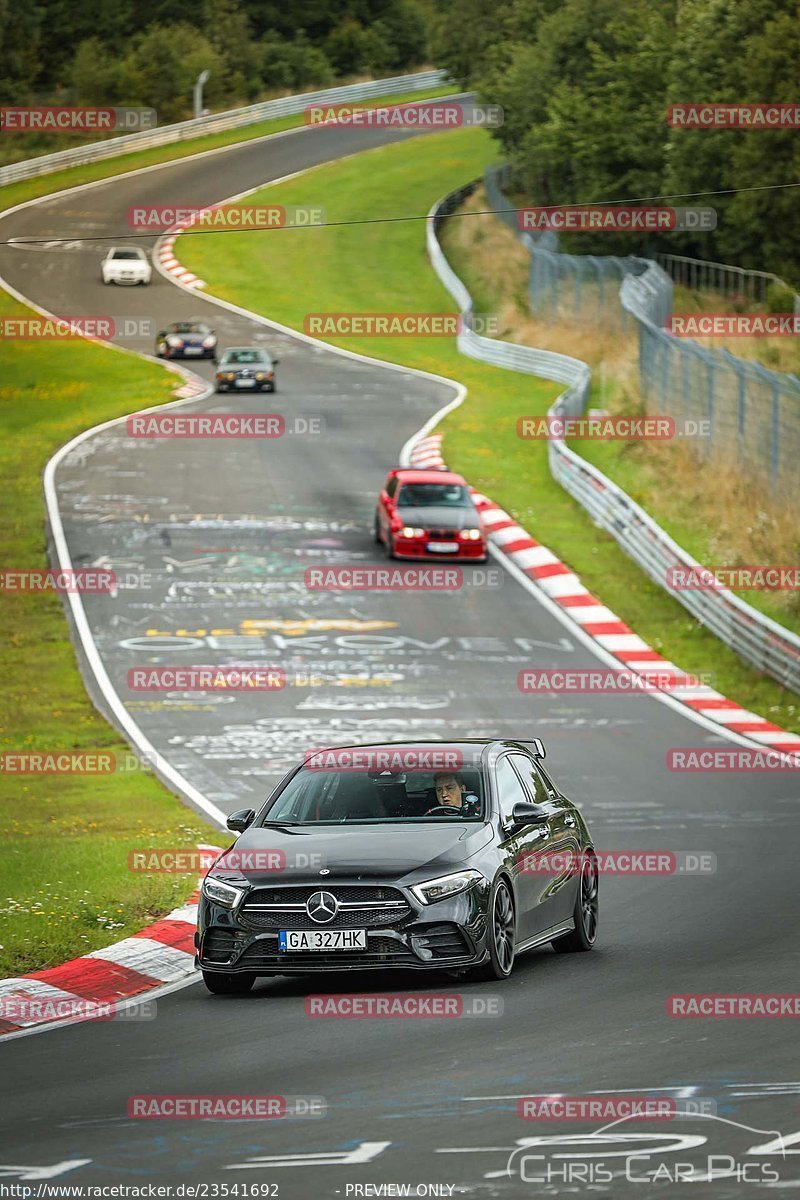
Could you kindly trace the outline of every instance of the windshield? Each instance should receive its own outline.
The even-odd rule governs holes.
[[[354,824],[393,824],[442,820],[482,820],[485,806],[480,770],[464,768],[456,773],[423,771],[381,772],[326,770],[303,767],[290,781],[258,823],[268,825],[274,822],[309,825]]]
[[[198,322],[178,322],[173,325],[173,330],[178,333],[186,334],[190,333],[199,334],[205,334],[210,332],[208,325]]]
[[[265,353],[256,349],[233,349],[225,352],[221,361],[223,364],[247,364],[266,363],[270,361]]]
[[[415,483],[402,485],[399,491],[397,502],[398,506],[411,507],[434,506],[459,507],[468,507],[470,504],[466,487],[461,485],[434,483]]]
[[[134,249],[115,250],[112,256],[114,260],[140,260],[142,256],[141,252]]]

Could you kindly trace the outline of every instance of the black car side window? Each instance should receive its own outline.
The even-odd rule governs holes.
[[[507,755],[498,761],[495,775],[497,783],[502,818],[506,824],[510,824],[514,806],[519,802],[527,801],[528,797]]]
[[[510,758],[530,792],[532,800],[539,805],[548,801],[552,797],[535,763],[525,755],[519,754],[511,754]]]

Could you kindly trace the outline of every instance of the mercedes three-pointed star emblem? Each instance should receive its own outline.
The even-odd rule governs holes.
[[[334,919],[339,909],[339,904],[335,896],[327,891],[317,891],[310,896],[306,904],[308,916],[317,923],[328,923]]]

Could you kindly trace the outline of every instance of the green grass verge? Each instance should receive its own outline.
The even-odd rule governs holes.
[[[609,535],[596,529],[581,508],[550,476],[544,443],[520,441],[515,434],[518,416],[544,414],[558,389],[544,381],[482,365],[459,355],[452,341],[429,338],[342,338],[328,340],[372,356],[436,372],[463,382],[469,388],[469,399],[444,422],[447,461],[510,512],[582,577],[585,584],[656,649],[691,672],[714,672],[719,689],[748,708],[790,729],[800,730],[795,696],[747,667],[640,571]],[[308,311],[452,311],[453,304],[430,268],[425,253],[423,221],[320,229],[290,237],[259,233],[182,237],[177,251],[182,264],[206,280],[211,293],[300,329]],[[382,149],[316,170],[316,181],[323,186],[329,221],[427,212],[434,201],[462,182],[478,176],[495,155],[491,140],[481,131],[462,130]],[[264,190],[262,199],[285,204],[300,203],[308,188],[305,176]],[[492,300],[476,283],[477,310],[494,311]],[[271,262],[269,275],[253,271],[252,264],[262,256]],[[453,262],[468,284],[473,285],[467,263]]]
[[[714,548],[719,539],[718,514],[697,504],[693,495],[676,496],[674,488],[667,499],[660,485],[665,464],[646,460],[636,452],[638,447],[627,446],[623,443],[583,442],[574,446],[580,454],[615,482],[650,513],[674,540],[700,562],[710,565],[731,560],[726,556],[721,559]],[[785,628],[800,635],[800,595],[796,592],[776,591],[736,588],[736,593],[741,599]],[[751,554],[743,559],[748,563],[771,563],[776,561],[774,555]],[[757,513],[750,518],[757,527],[759,518]],[[791,562],[780,559],[779,565],[790,566]]]
[[[194,815],[147,772],[120,769],[104,776],[0,774],[0,871],[2,875],[0,976],[52,965],[132,933],[185,898],[193,888],[192,876],[131,874],[126,867],[129,849],[153,845],[229,844],[227,835]],[[5,380],[0,386],[0,477],[4,496],[14,499],[0,511],[0,538],[6,568],[33,570],[47,567],[41,473],[51,454],[75,434],[96,423],[170,398],[177,379],[158,366],[81,340],[66,342],[4,342]],[[107,751],[119,757],[121,769],[131,762],[124,742],[91,705],[78,671],[61,600],[57,595],[5,592],[0,613],[2,671],[5,685],[0,703],[0,751]],[[27,310],[0,293],[0,316],[22,316]]]
[[[106,776],[0,775],[0,854],[1,894],[0,977],[52,966],[127,936],[182,902],[194,887],[194,876],[133,874],[127,870],[128,850],[153,846],[192,846],[199,841],[227,846],[231,837],[197,817],[147,772],[122,769]],[[42,569],[47,566],[41,474],[54,451],[82,430],[113,417],[170,400],[177,378],[159,366],[86,342],[17,342],[3,341],[3,375],[0,384],[0,478],[7,503],[0,514],[0,544],[7,569]],[[61,601],[56,595],[27,596],[6,592],[0,608],[0,659],[5,685],[0,703],[0,752],[52,751],[111,752],[124,766],[130,762],[126,744],[91,705],[78,670]],[[302,115],[148,150],[0,188],[0,210],[69,187],[302,125]],[[29,312],[0,290],[0,317],[23,316]],[[392,103],[447,94],[450,87],[390,97]]]

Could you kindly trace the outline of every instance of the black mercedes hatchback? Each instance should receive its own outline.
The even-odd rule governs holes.
[[[516,954],[549,942],[558,951],[589,951],[595,943],[598,919],[598,863],[587,825],[577,807],[563,795],[543,767],[544,746],[534,741],[421,742],[313,750],[281,781],[258,813],[246,809],[229,816],[228,827],[242,835],[221,855],[204,879],[198,913],[197,962],[210,992],[232,994],[249,991],[257,977],[378,968],[428,969],[468,972],[496,981],[510,976]]]

